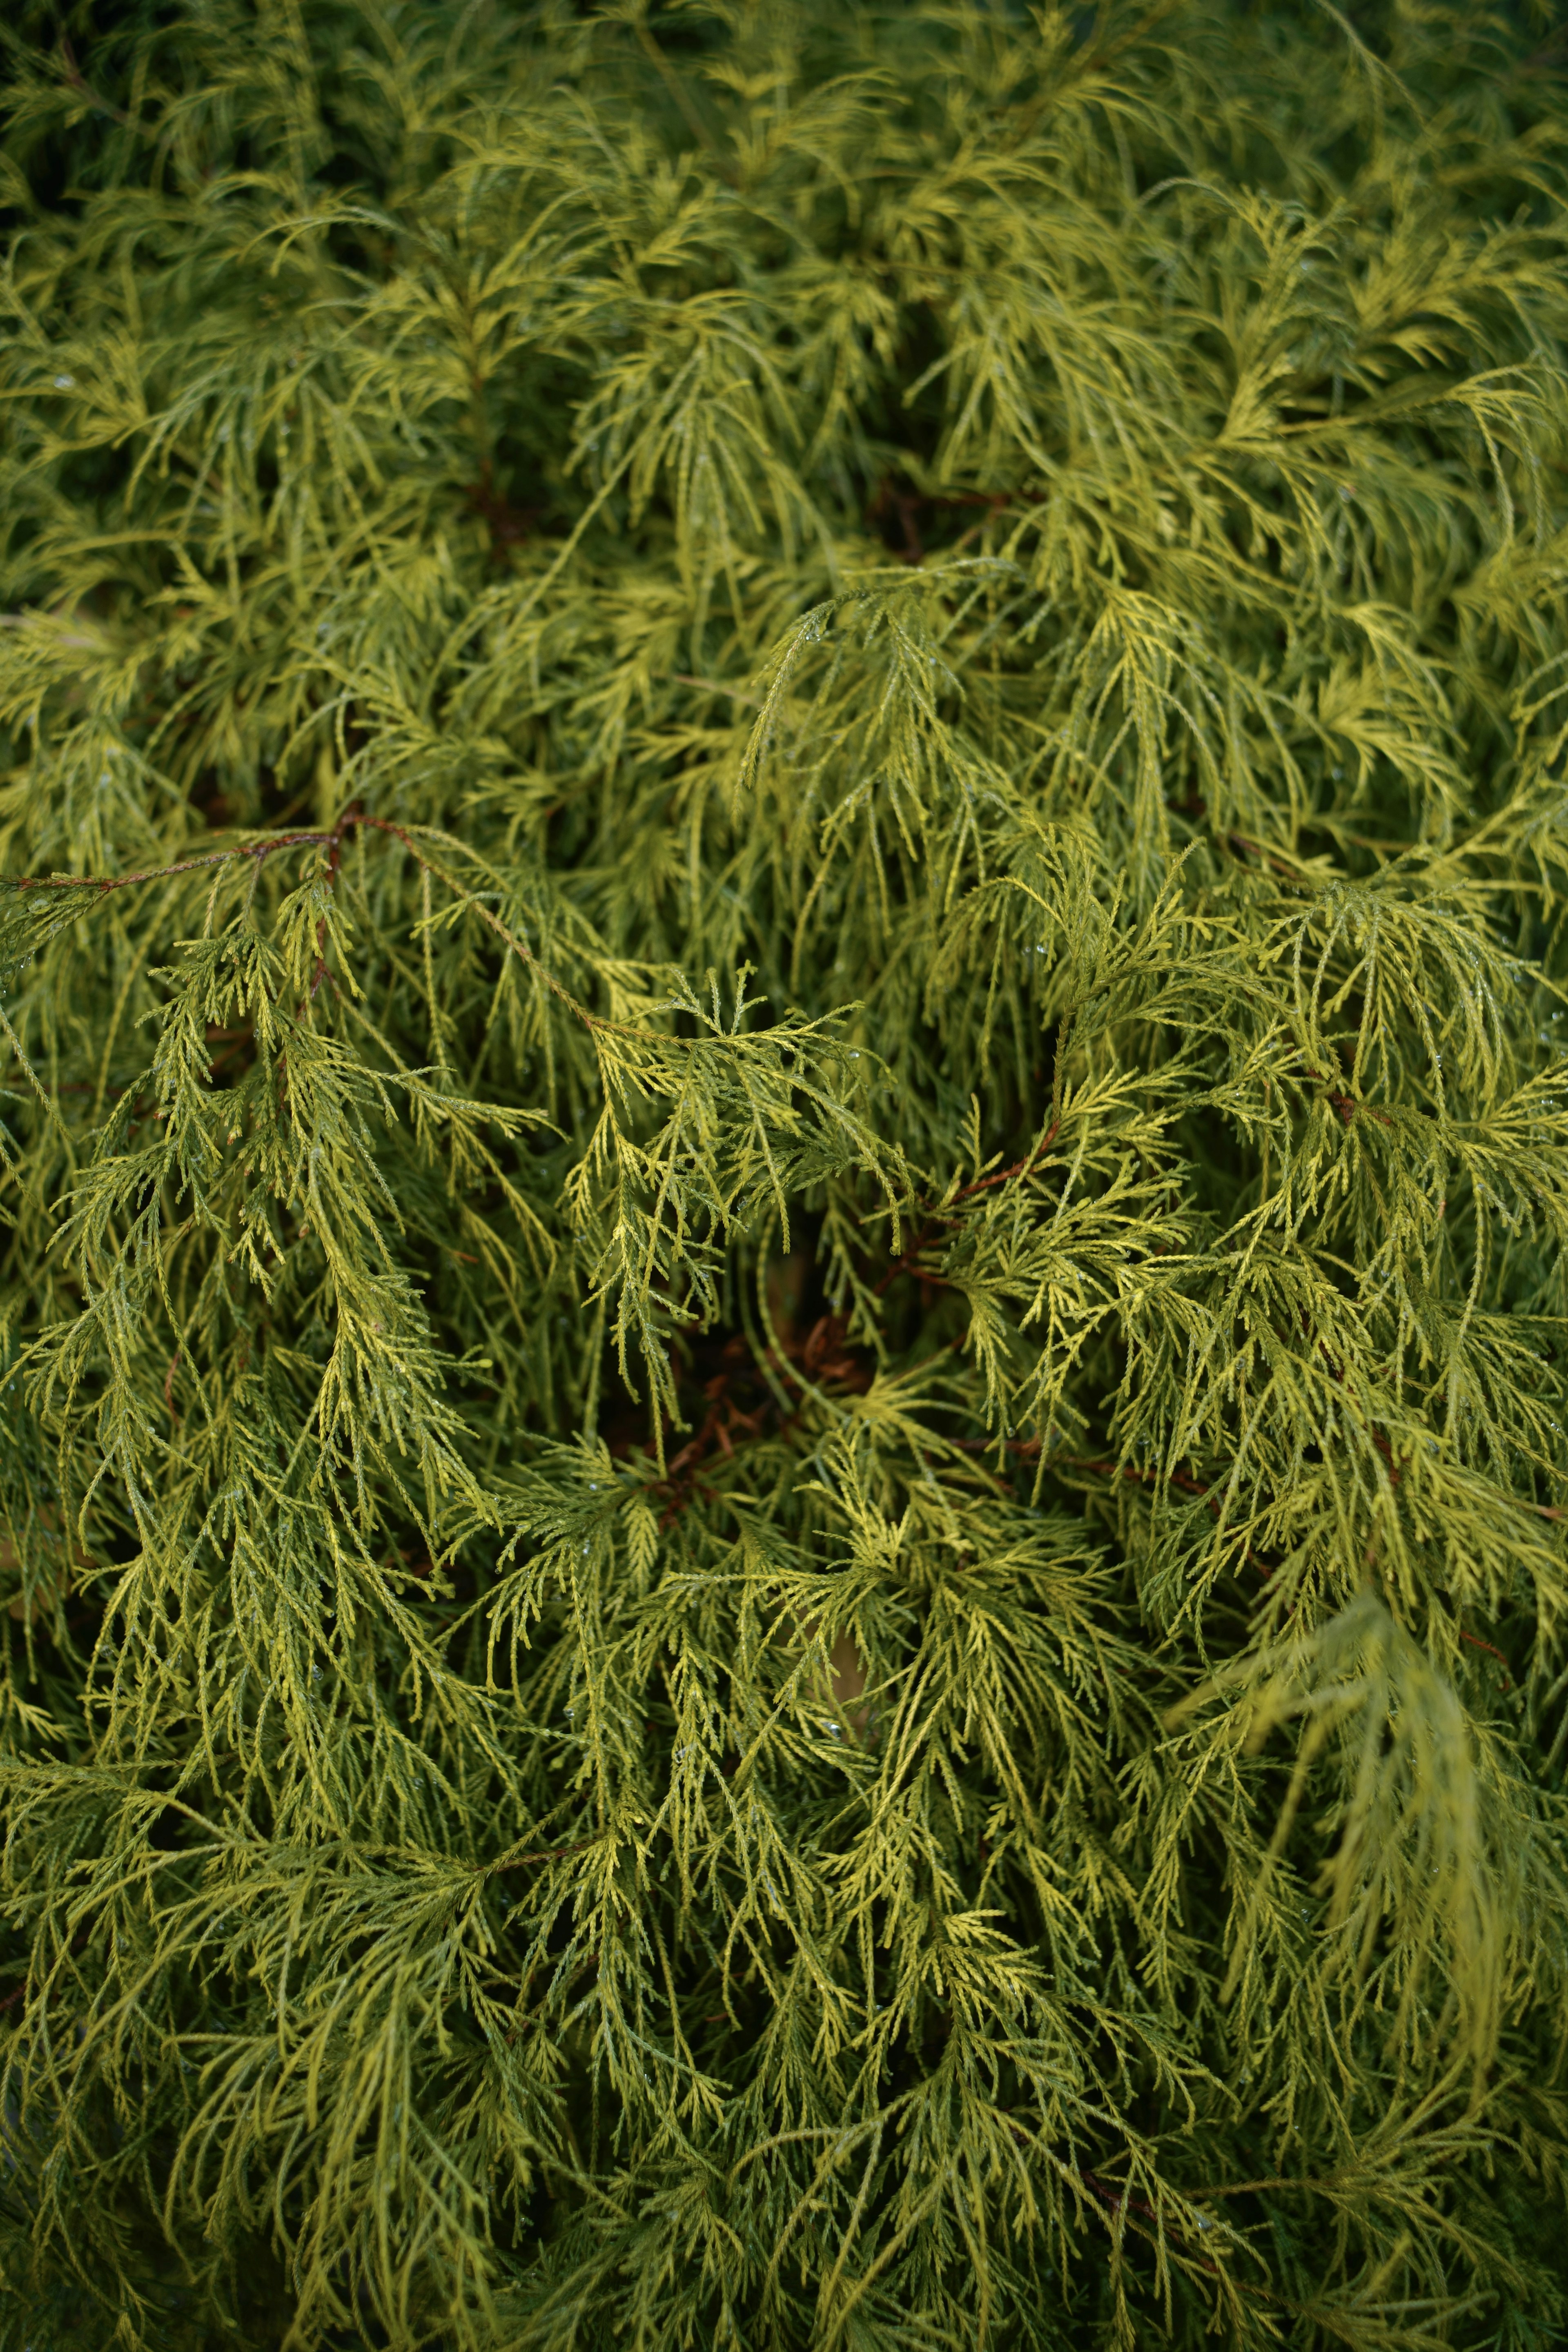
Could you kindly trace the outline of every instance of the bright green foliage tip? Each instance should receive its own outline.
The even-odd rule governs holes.
[[[1152,2346],[1543,2352],[1568,2333],[1568,42],[1537,0],[1110,0],[1097,11],[1010,0],[89,0],[7,29],[0,494],[0,2351],[1129,2352]]]

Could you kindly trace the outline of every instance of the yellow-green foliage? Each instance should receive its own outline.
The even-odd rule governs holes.
[[[1179,2344],[1531,2352],[1568,2340],[1563,2156],[1568,2131],[1567,1445],[1568,49],[1548,5],[1463,0],[179,0],[80,5],[6,31],[0,673],[0,2347],[452,2347],[452,2352],[922,2352]]]

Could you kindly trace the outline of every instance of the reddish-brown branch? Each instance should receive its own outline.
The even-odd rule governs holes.
[[[1080,2168],[1075,2176],[1084,2188],[1112,2212],[1135,2214],[1158,2235],[1161,2227],[1159,2216],[1147,2200],[1104,2183],[1096,2172]],[[1209,2256],[1198,2252],[1177,2237],[1176,2243],[1183,2257],[1194,2263],[1211,2276],[1221,2276],[1218,2265]],[[1014,2125],[1015,2136],[1026,2143],[1028,2136]]]
[[[59,47],[62,58],[61,76],[67,86],[87,104],[142,138],[153,136],[148,127],[100,96],[86,80],[77,62],[68,37],[61,34]]]
[[[488,457],[481,461],[479,482],[469,486],[466,494],[471,507],[483,521],[489,532],[491,561],[500,562],[508,547],[525,541],[540,520],[543,509],[533,508],[517,508],[494,486],[491,461]]]
[[[603,1832],[554,1848],[514,1857],[494,1866],[499,1871],[525,1866],[531,1866],[561,1859],[589,1848],[602,1841]]]
[[[1111,1476],[1119,1475],[1127,1480],[1146,1485],[1159,1485],[1163,1474],[1131,1464],[1119,1465],[1110,1460],[1087,1461],[1070,1457],[1064,1459],[1063,1466],[1079,1469],[1090,1475]],[[1203,1500],[1216,1522],[1221,1516],[1221,1505],[1213,1489],[1179,1469],[1163,1473],[1164,1482]],[[1270,1581],[1275,1570],[1264,1560],[1259,1559],[1249,1547],[1243,1555],[1245,1564],[1255,1569],[1265,1582]]]
[[[866,520],[877,525],[896,515],[902,530],[904,544],[899,551],[905,562],[915,565],[924,561],[925,551],[915,519],[923,508],[944,509],[984,508],[993,515],[1021,500],[1038,504],[1044,494],[1038,491],[952,494],[927,494],[898,489],[890,477],[883,477],[876,496],[866,510]],[[968,532],[959,545],[964,544],[973,534]]]
[[[356,803],[343,813],[333,831],[327,878],[327,889],[334,891],[342,859],[344,835],[349,825],[359,819],[362,814]],[[326,971],[325,944],[327,919],[324,914],[319,920],[317,933],[318,960],[310,992],[310,1001],[314,1001]]]
[[[1385,1112],[1340,1091],[1330,1091],[1326,1097],[1328,1102],[1338,1113],[1346,1128],[1351,1126],[1359,1113],[1370,1116],[1386,1128],[1393,1129],[1394,1121]],[[1316,1083],[1324,1083],[1318,1070],[1308,1068],[1304,1074]]]
[[[1568,26],[1549,37],[1546,42],[1511,69],[1509,79],[1516,80],[1542,70],[1557,70],[1568,63],[1563,55],[1564,49],[1568,47]]]
[[[1054,1120],[1036,1150],[1010,1167],[962,1187],[952,1198],[945,1209],[928,1211],[921,1231],[904,1255],[889,1268],[873,1288],[872,1296],[880,1297],[900,1274],[914,1270],[921,1252],[930,1245],[942,1223],[952,1222],[951,1213],[959,1203],[990,1189],[1005,1185],[1034,1171],[1047,1153],[1059,1129],[1060,1120]],[[943,1278],[926,1273],[921,1279],[940,1284]]]
[[[146,869],[118,877],[83,877],[59,876],[16,877],[15,886],[18,890],[47,887],[96,889],[103,895],[144,882],[166,878],[247,857],[259,859],[293,845],[322,845],[334,840],[334,833],[312,829],[268,838],[261,842],[177,862],[163,868]]]
[[[1269,866],[1284,879],[1299,883],[1300,877],[1300,869],[1276,854],[1265,845],[1239,834],[1233,833],[1226,835],[1227,845],[1233,850],[1249,850]]]
[[[1462,1629],[1458,1629],[1460,1641],[1489,1654],[1498,1660],[1504,1667],[1504,1689],[1511,1691],[1512,1686],[1511,1680],[1508,1673],[1508,1661],[1500,1650],[1491,1643]]]
[[[394,822],[351,808],[331,830],[305,829],[246,845],[120,877],[15,877],[13,886],[21,890],[47,887],[96,889],[101,894],[144,882],[167,878],[246,858],[260,859],[292,846],[338,847],[346,833],[359,825],[384,833],[399,840],[421,870],[440,878],[447,887],[457,888],[428,858],[422,856],[408,832]],[[479,917],[521,960],[533,968],[552,992],[590,1029],[611,1034],[634,1035],[640,1034],[591,1013],[557,981],[481,902],[470,900]]]
[[[727,1458],[734,1456],[734,1437],[753,1438],[762,1435],[770,1408],[766,1402],[747,1412],[731,1394],[731,1370],[721,1371],[704,1385],[710,1407],[696,1433],[668,1464],[659,1489],[667,1497],[660,1528],[668,1528],[695,1496],[709,1493],[696,1473],[717,1447]],[[800,1372],[812,1381],[828,1381],[861,1392],[870,1384],[865,1364],[845,1349],[846,1325],[841,1316],[821,1317],[803,1340],[791,1332],[781,1339],[779,1349],[769,1351],[768,1360],[778,1376],[801,1387]],[[794,1425],[794,1416],[780,1416],[774,1426],[782,1433]]]

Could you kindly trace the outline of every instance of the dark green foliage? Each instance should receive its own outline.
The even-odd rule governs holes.
[[[1004,0],[694,0],[683,6],[174,0],[133,16],[30,16],[8,40],[0,826],[0,1414],[2,2345],[900,2352],[1177,2344],[1532,2352],[1568,2341],[1563,2152],[1568,2135],[1568,426],[1567,50],[1547,10],[1405,1],[1025,7]]]

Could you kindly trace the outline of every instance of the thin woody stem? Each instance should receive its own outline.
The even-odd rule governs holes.
[[[59,47],[62,62],[60,69],[62,81],[89,107],[144,139],[153,136],[147,126],[101,97],[87,81],[79,66],[68,36],[61,34]]]
[[[953,1194],[944,1209],[928,1211],[926,1223],[908,1251],[889,1267],[873,1288],[871,1296],[881,1297],[900,1275],[914,1269],[921,1251],[935,1238],[937,1226],[952,1221],[951,1212],[958,1203],[986,1191],[1011,1183],[1032,1171],[1047,1155],[1059,1129],[1060,1118],[1054,1119],[1041,1141],[1033,1151],[1009,1168],[975,1181]]]
[[[422,853],[409,832],[395,823],[352,807],[331,829],[307,828],[154,868],[116,877],[47,876],[15,877],[11,886],[20,891],[44,889],[94,889],[105,896],[116,890],[247,859],[259,860],[293,847],[327,847],[331,851],[328,883],[335,882],[345,835],[362,825],[396,837],[420,866],[439,880],[468,904],[521,960],[533,968],[555,995],[591,1029],[634,1039],[645,1034],[626,1025],[605,1022],[584,1008],[496,915],[468,894],[436,860]],[[319,961],[310,993],[316,996],[325,961]],[[324,940],[324,920],[317,937]]]

